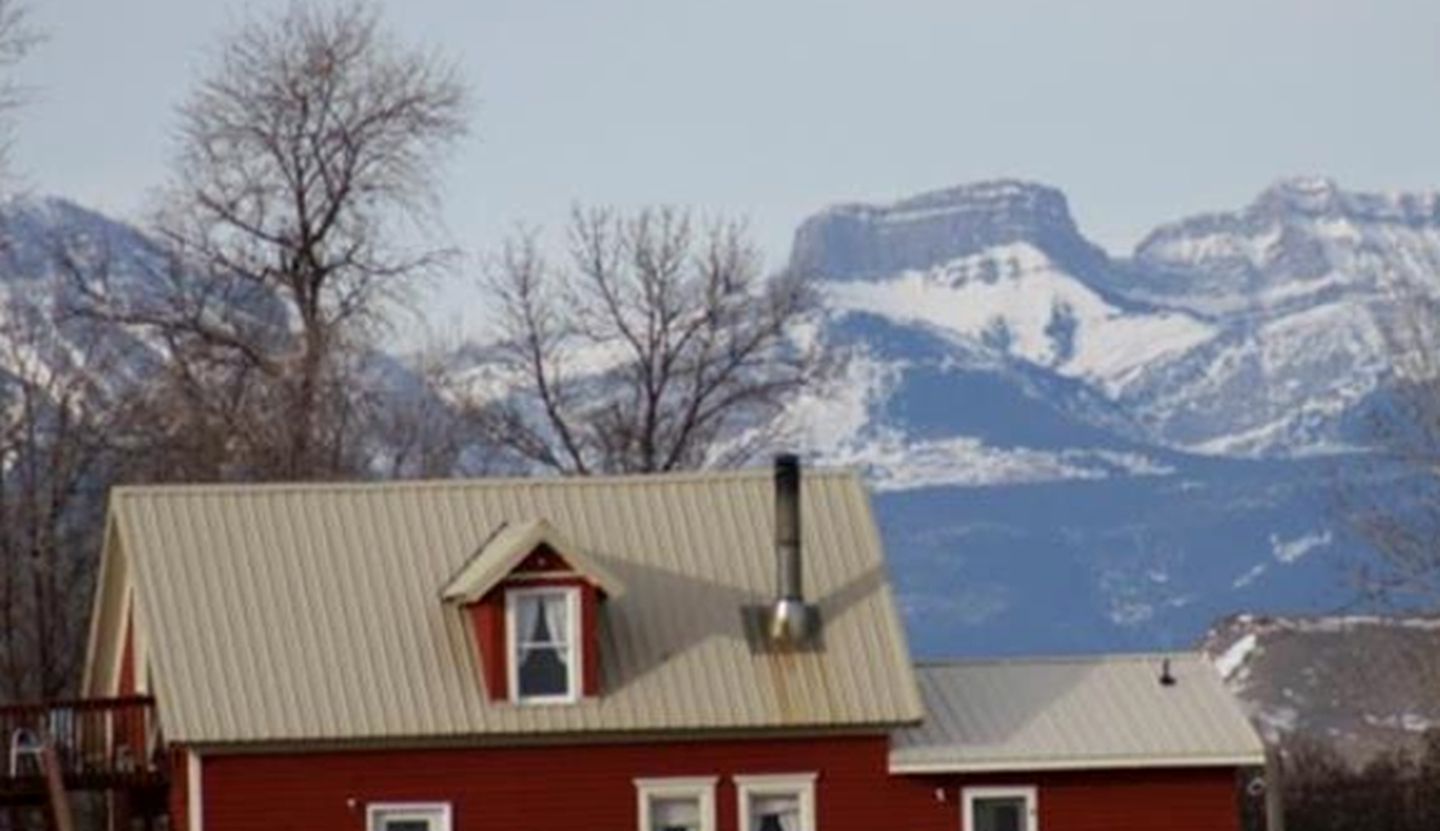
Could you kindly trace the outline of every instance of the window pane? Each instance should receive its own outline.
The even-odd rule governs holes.
[[[395,808],[377,812],[371,825],[372,831],[441,831],[443,820],[443,812],[419,808]]]
[[[564,594],[543,594],[517,597],[516,614],[517,677],[519,696],[524,697],[562,697],[570,694],[571,628],[569,598]]]
[[[800,815],[799,798],[795,795],[753,797],[751,803],[751,824],[753,831],[800,831]]]
[[[521,696],[563,696],[569,694],[569,674],[567,657],[558,649],[551,647],[542,647],[523,650],[518,672],[519,690]]]
[[[656,798],[651,801],[650,806],[651,831],[701,831],[700,816],[700,800],[696,797],[681,797],[679,798]]]
[[[1005,797],[1003,798],[978,798],[973,801],[973,810],[976,826],[975,831],[1027,831],[1028,826],[1026,806],[1026,800],[1022,797]]]

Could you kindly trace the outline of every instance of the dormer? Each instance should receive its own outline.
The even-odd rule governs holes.
[[[491,700],[526,704],[566,704],[600,694],[598,611],[602,602],[619,597],[624,587],[608,570],[571,543],[543,518],[506,523],[478,550],[444,588],[441,599],[461,610],[471,621],[485,688]]]

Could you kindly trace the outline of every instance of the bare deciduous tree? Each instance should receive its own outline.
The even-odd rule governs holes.
[[[684,211],[657,208],[626,217],[609,210],[575,211],[569,231],[569,257],[566,268],[551,268],[532,233],[510,241],[486,281],[500,308],[502,335],[492,370],[506,394],[486,396],[471,408],[481,432],[491,442],[527,464],[566,473],[653,472],[739,462],[755,447],[739,438],[748,430],[755,437],[790,397],[812,379],[819,352],[788,337],[809,307],[806,282],[789,274],[763,279],[757,250],[737,223],[719,223],[699,228]]]
[[[0,0],[0,174],[8,172],[8,159],[13,136],[15,113],[23,102],[25,96],[23,88],[14,77],[14,69],[41,39],[40,34],[30,25],[28,6],[21,0]]]
[[[382,478],[442,478],[459,474],[484,473],[487,459],[472,459],[476,437],[459,404],[461,398],[454,373],[448,359],[456,351],[432,344],[404,360],[401,369],[407,384],[405,389],[392,389],[368,411],[371,422],[368,432],[377,438],[377,445],[371,455],[375,474]]]
[[[388,305],[448,258],[446,248],[422,243],[436,196],[435,164],[466,130],[467,92],[451,66],[423,49],[403,47],[385,33],[372,6],[348,5],[327,9],[297,3],[278,16],[249,21],[223,40],[215,67],[181,109],[181,149],[157,228],[174,252],[164,291],[117,305],[111,297],[93,295],[95,314],[155,333],[171,355],[172,433],[194,450],[182,459],[216,458],[178,474],[193,478],[224,476],[304,478],[354,474],[362,468],[364,390],[358,382]]]
[[[0,694],[15,699],[54,697],[70,689],[75,680],[89,612],[89,595],[103,515],[105,491],[134,451],[132,427],[141,423],[142,400],[132,372],[137,366],[127,351],[135,344],[116,338],[114,330],[90,320],[56,320],[54,302],[38,279],[30,291],[12,292],[0,313],[0,685]]]
[[[1373,599],[1406,604],[1440,605],[1440,299],[1421,286],[1406,283],[1392,286],[1392,297],[1379,328],[1390,360],[1390,373],[1377,404],[1368,415],[1370,462],[1353,464],[1337,488],[1341,518],[1379,555],[1378,561],[1359,568],[1359,588]]]

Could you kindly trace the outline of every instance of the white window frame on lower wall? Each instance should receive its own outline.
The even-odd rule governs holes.
[[[755,775],[737,775],[733,777],[737,793],[737,811],[739,819],[739,831],[760,831],[751,825],[750,800],[755,797],[773,797],[796,796],[800,811],[800,831],[817,831],[815,786],[819,775],[813,772],[799,773]]]
[[[979,799],[1024,799],[1027,823],[1024,831],[1039,831],[1038,800],[1038,789],[1033,786],[977,786],[962,789],[962,831],[975,831],[974,802]]]
[[[636,779],[638,831],[652,831],[651,801],[658,799],[698,799],[700,813],[701,831],[717,831],[715,792],[719,777],[652,777]]]
[[[424,821],[428,823],[429,831],[452,831],[452,811],[451,804],[447,802],[377,802],[366,805],[366,831],[385,831],[385,821]]]

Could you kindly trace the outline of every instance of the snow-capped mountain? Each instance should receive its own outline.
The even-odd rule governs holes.
[[[177,275],[174,261],[156,241],[137,228],[61,198],[23,196],[0,201],[0,408],[17,406],[16,384],[40,388],[42,396],[54,397],[60,384],[68,396],[80,388],[92,396],[141,389],[164,371],[168,344],[153,331],[92,313],[98,302],[139,317],[165,310]],[[371,349],[358,366],[365,390],[375,396],[376,407],[369,413],[378,423],[365,447],[377,475],[414,475],[418,469],[434,474],[435,467],[418,459],[425,444],[416,436],[430,430],[443,435],[440,425],[454,413],[408,357]],[[266,291],[232,292],[220,300],[229,312],[241,311],[255,324],[282,326],[289,311],[279,297]]]
[[[14,380],[43,387],[61,370],[87,375],[100,388],[115,390],[152,372],[160,350],[139,335],[77,312],[84,296],[93,293],[140,300],[159,290],[167,272],[166,259],[154,242],[134,228],[60,198],[13,198],[0,205],[0,385]]]
[[[927,652],[1005,651],[1174,646],[1190,642],[1217,616],[1241,609],[1323,611],[1350,599],[1349,568],[1364,555],[1333,514],[1332,483],[1362,442],[1365,411],[1383,390],[1387,364],[1384,328],[1407,293],[1440,288],[1440,197],[1346,193],[1325,179],[1279,181],[1242,209],[1162,225],[1127,256],[1113,256],[1083,238],[1058,190],[1005,180],[947,189],[885,205],[846,205],[824,211],[799,226],[790,265],[819,278],[829,335],[859,355],[835,390],[800,403],[795,414],[821,458],[862,466],[881,491],[881,511],[916,643]]]
[[[817,214],[798,230],[791,265],[820,277],[819,332],[853,353],[842,378],[796,402],[785,417],[816,460],[859,467],[869,475],[914,645],[922,654],[976,654],[1186,646],[1219,617],[1241,610],[1276,613],[1326,611],[1353,598],[1345,577],[1363,554],[1330,511],[1332,484],[1362,434],[1355,427],[1384,384],[1386,360],[1381,330],[1393,309],[1396,283],[1425,285],[1440,268],[1440,209],[1436,197],[1351,195],[1324,181],[1294,180],[1270,188],[1245,209],[1165,224],[1127,256],[1113,256],[1085,239],[1056,189],[1010,181],[957,187],[884,206],[847,205]],[[107,289],[144,294],[165,271],[153,246],[137,230],[61,200],[19,200],[0,211],[9,245],[0,295],[61,297],[69,288],[55,257],[54,239],[113,270]],[[483,343],[456,353],[453,371],[502,384],[486,374]],[[401,364],[391,362],[384,388],[419,390]]]
[[[822,277],[831,310],[838,315],[868,314],[908,328],[924,328],[954,342],[974,360],[1011,360],[1086,384],[1127,415],[1145,442],[1186,452],[1237,457],[1284,457],[1337,451],[1353,438],[1353,420],[1385,374],[1383,325],[1402,287],[1440,288],[1440,199],[1434,196],[1383,196],[1345,193],[1325,179],[1279,182],[1240,212],[1198,217],[1163,226],[1145,239],[1130,258],[1112,258],[1080,236],[1058,191],[1011,181],[954,188],[884,206],[833,208],[805,222],[797,233],[791,266]]]

